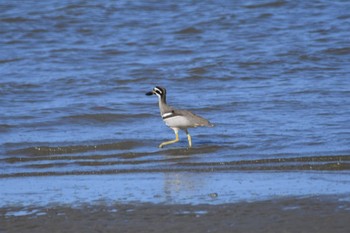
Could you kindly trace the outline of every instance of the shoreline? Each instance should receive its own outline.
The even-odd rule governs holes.
[[[303,172],[299,171],[269,172],[187,172],[137,173],[110,175],[96,175],[24,177],[0,179],[0,233],[84,232],[89,233],[102,232],[106,233],[113,232],[234,232],[267,232],[271,233],[289,232],[346,233],[350,227],[350,197],[349,174],[336,172]]]
[[[350,227],[350,200],[340,200],[331,196],[320,196],[322,197],[288,198],[276,199],[265,201],[230,203],[217,205],[203,204],[196,205],[186,204],[166,204],[136,203],[122,204],[118,203],[110,204],[84,205],[76,208],[63,205],[38,208],[34,206],[25,208],[16,207],[0,208],[0,231],[9,233],[16,232],[28,233],[60,232],[153,232],[251,232],[322,232],[345,233]],[[11,213],[26,211],[30,214],[19,216],[12,216]]]

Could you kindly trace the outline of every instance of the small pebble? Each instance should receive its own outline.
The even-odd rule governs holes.
[[[211,193],[208,195],[212,198],[217,198],[218,196],[218,194],[216,193]]]

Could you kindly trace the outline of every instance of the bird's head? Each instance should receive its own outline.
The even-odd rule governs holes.
[[[160,98],[165,98],[166,94],[166,89],[162,87],[157,86],[155,87],[154,87],[152,91],[146,93],[146,95],[156,95]]]

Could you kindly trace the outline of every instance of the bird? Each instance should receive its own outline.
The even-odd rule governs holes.
[[[167,93],[165,87],[155,86],[152,91],[145,93],[149,96],[154,95],[158,95],[158,100],[160,112],[162,118],[166,125],[172,129],[175,134],[175,140],[166,141],[160,144],[158,148],[162,148],[167,145],[175,143],[179,141],[179,130],[183,130],[186,133],[188,141],[188,147],[191,148],[192,146],[192,140],[187,128],[192,128],[202,126],[213,127],[214,125],[207,120],[187,110],[176,109],[168,105],[166,99],[166,95]]]

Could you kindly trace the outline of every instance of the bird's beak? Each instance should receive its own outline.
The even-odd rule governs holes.
[[[152,92],[148,92],[145,94],[149,96],[154,94],[154,91],[150,91]]]

